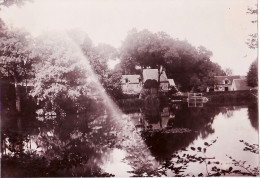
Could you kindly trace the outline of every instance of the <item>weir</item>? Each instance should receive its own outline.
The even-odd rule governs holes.
[[[203,104],[207,102],[208,100],[208,98],[202,96],[204,95],[201,93],[188,93],[188,99],[187,97],[188,107],[203,107]]]

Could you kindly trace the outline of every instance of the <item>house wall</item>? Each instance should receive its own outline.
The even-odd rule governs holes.
[[[167,82],[163,83],[160,83],[160,89],[163,91],[168,91],[169,90],[169,86],[168,82],[166,83]]]
[[[225,91],[225,87],[228,87],[228,91],[232,91],[232,87],[231,86],[233,85],[215,85],[214,87],[214,91]]]
[[[237,89],[234,81],[231,86],[231,91],[237,91]]]
[[[126,83],[128,84],[123,84],[122,87],[123,93],[132,94],[138,94],[140,93],[142,88],[142,84],[140,83]]]

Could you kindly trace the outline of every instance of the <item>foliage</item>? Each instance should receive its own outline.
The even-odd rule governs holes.
[[[28,78],[33,75],[33,70],[32,65],[36,62],[36,58],[33,55],[31,44],[33,44],[33,41],[28,33],[20,31],[16,31],[8,29],[4,25],[2,22],[1,25],[3,25],[0,30],[0,50],[1,62],[0,67],[1,65],[0,72],[1,76],[10,79],[11,82],[21,82],[25,79]]]
[[[232,76],[233,71],[231,71],[233,70],[229,68],[225,68],[225,74],[228,76]]]
[[[243,141],[245,140],[241,140],[239,141],[245,144],[245,148],[242,150],[247,151],[249,151],[256,154],[259,154],[259,145],[257,144],[248,144],[250,143]]]
[[[248,86],[254,87],[258,86],[258,64],[256,59],[250,66],[249,70],[247,74],[247,82]]]
[[[250,49],[257,49],[258,47],[258,33],[252,33],[254,34],[250,34],[249,37],[250,37],[247,41],[246,43]],[[258,13],[258,8],[256,3],[255,7],[256,6],[255,8],[251,7],[246,10],[248,10],[247,13],[251,15],[257,15]],[[252,20],[254,21],[250,21],[253,23],[257,23],[257,20]]]
[[[113,98],[116,99],[118,99],[122,98],[123,94],[122,92],[121,81],[122,76],[120,72],[108,71],[108,73],[106,77],[101,80],[101,82],[109,95]]]
[[[88,40],[84,40],[84,42],[80,44],[82,50],[84,54],[89,61],[91,66],[98,78],[102,85],[105,89],[108,94],[115,99],[118,99],[122,97],[121,79],[121,75],[122,76],[120,71],[113,71],[108,69],[107,63],[110,59],[114,59],[118,57],[117,51],[115,48],[109,45],[105,44],[100,44],[96,47],[92,46],[90,41]]]
[[[154,34],[147,30],[145,30],[138,32],[134,29],[128,33],[128,35],[122,45],[121,50],[121,56],[123,65],[125,70],[129,70],[129,72],[134,72],[135,70],[135,66],[138,65],[142,67],[142,68],[149,67],[154,68],[158,68],[158,66],[163,64],[165,63],[164,56],[167,48],[164,44],[163,45],[164,41],[168,40],[168,35],[167,35],[163,33],[158,33]]]
[[[15,4],[19,6],[23,5],[27,2],[31,1],[33,0],[2,0],[0,4],[0,8],[1,6],[5,6],[8,7]]]
[[[140,73],[135,66],[139,66],[142,68],[147,68],[147,67],[160,69],[160,65],[161,66],[166,69],[166,73],[169,78],[173,78],[177,84],[177,85],[181,86],[182,90],[188,91],[192,89],[195,91],[202,91],[206,90],[206,87],[214,85],[214,76],[218,75],[222,75],[225,73],[221,70],[220,66],[210,61],[210,57],[212,56],[212,52],[207,50],[205,47],[201,46],[196,48],[190,44],[186,41],[181,41],[177,39],[174,39],[167,34],[163,32],[153,33],[147,30],[139,31],[131,30],[122,45],[120,52],[122,60],[121,68],[123,69],[123,72],[127,74]]]
[[[157,171],[164,175],[166,177],[169,169],[172,172],[174,176],[196,176],[200,177],[205,176],[209,177],[210,176],[232,176],[236,175],[237,176],[241,175],[248,176],[255,176],[259,175],[259,172],[258,167],[253,168],[252,169],[250,165],[246,165],[246,161],[238,161],[231,157],[232,156],[228,156],[231,160],[231,166],[228,168],[224,168],[220,165],[226,164],[219,161],[214,157],[207,157],[207,149],[214,144],[217,140],[217,139],[211,141],[211,143],[206,142],[205,141],[203,146],[200,146],[196,148],[191,146],[189,150],[188,150],[184,148],[180,151],[173,154],[171,158],[167,159]],[[206,174],[204,173],[199,173],[198,175],[194,175],[191,173],[186,173],[185,170],[190,166],[188,165],[192,163],[206,164],[205,165],[206,170]],[[184,152],[189,151],[188,154]]]
[[[40,122],[36,123],[37,128],[31,133],[25,132],[27,131],[20,132],[9,130],[4,132],[5,134],[1,135],[1,140],[3,140],[4,149],[2,149],[3,156],[1,160],[2,166],[2,176],[6,176],[10,177],[17,176],[31,176],[29,177],[41,176],[45,177],[52,176],[83,176],[92,177],[96,176],[101,177],[106,176],[106,177],[114,175],[105,172],[93,162],[93,158],[102,162],[100,154],[105,152],[108,148],[109,143],[102,140],[112,140],[111,135],[107,134],[112,129],[111,125],[104,116],[92,115],[96,112],[102,115],[103,107],[99,107],[98,111],[90,112],[79,118],[72,117],[58,118],[49,122],[45,117],[42,123]],[[106,125],[107,126],[100,129],[95,129],[95,126]],[[30,146],[32,143],[36,144],[37,147]],[[86,128],[91,125],[91,129]],[[5,150],[9,150],[10,151],[6,153]],[[31,122],[35,124],[36,121]]]
[[[34,65],[34,67],[37,72],[34,79],[34,87],[31,92],[31,95],[39,100],[44,101],[49,101],[53,104],[62,98],[64,102],[67,100],[71,100],[74,105],[81,96],[85,96],[90,99],[94,99],[97,94],[96,90],[94,90],[95,84],[95,79],[90,70],[88,63],[84,61],[82,55],[77,48],[69,38],[66,38],[67,36],[63,34],[47,34],[38,38],[34,50],[36,54],[40,58],[40,62]]]
[[[16,112],[17,110],[19,114],[21,110],[20,101],[20,91],[17,84],[25,84],[26,88],[27,93],[27,84],[28,80],[34,76],[35,71],[33,65],[39,60],[35,56],[32,49],[34,42],[29,34],[25,32],[20,30],[16,30],[8,29],[0,19],[0,73],[1,79],[7,79],[10,84],[14,84],[15,88]]]

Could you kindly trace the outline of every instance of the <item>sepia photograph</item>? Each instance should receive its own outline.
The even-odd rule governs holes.
[[[259,177],[260,162],[259,147],[258,62],[258,0],[0,0],[0,83],[1,167],[0,171],[1,177],[227,177]]]

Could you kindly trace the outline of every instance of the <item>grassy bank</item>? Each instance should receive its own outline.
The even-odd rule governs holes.
[[[211,92],[203,93],[203,95],[209,99],[208,103],[212,104],[216,104],[216,105],[220,103],[240,103],[240,104],[252,102],[257,102],[258,100],[258,91],[256,90],[252,90],[254,91],[235,91],[217,92]]]

